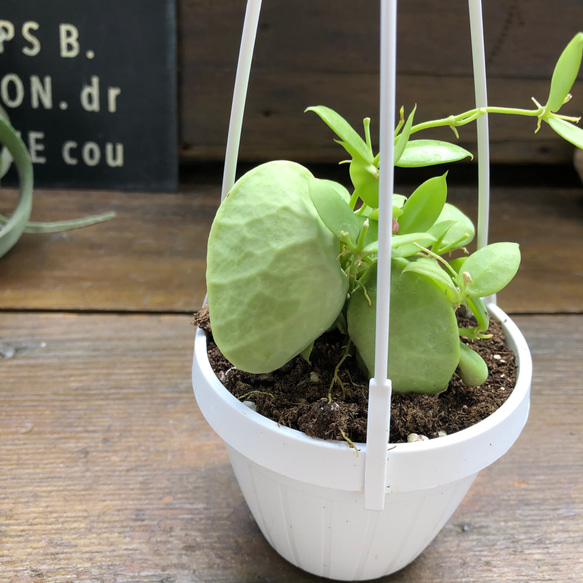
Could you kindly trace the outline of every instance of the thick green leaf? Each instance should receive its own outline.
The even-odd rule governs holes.
[[[583,50],[583,33],[580,32],[573,38],[564,50],[556,63],[551,82],[549,97],[545,107],[552,112],[558,111],[566,100],[577,77],[581,63]]]
[[[313,106],[306,108],[306,112],[310,111],[316,113],[336,134],[340,139],[339,143],[343,146],[352,157],[360,162],[366,167],[373,165],[374,157],[366,143],[345,119],[333,110],[325,106]]]
[[[345,238],[346,232],[352,243],[357,242],[361,227],[361,223],[350,207],[348,202],[340,195],[337,189],[332,181],[319,179],[311,177],[309,181],[310,196],[318,214],[323,222],[334,235],[341,240]]]
[[[473,158],[472,154],[460,146],[443,141],[435,140],[424,139],[420,140],[410,140],[401,156],[395,164],[400,167],[422,167],[454,162],[461,160],[467,157]]]
[[[463,277],[463,273],[468,273],[472,279],[466,288],[467,295],[471,297],[483,297],[497,293],[510,282],[518,270],[520,262],[520,252],[518,243],[503,242],[491,244],[478,250],[466,259],[458,274]]]
[[[309,182],[313,177],[307,169],[291,162],[277,161],[258,166],[240,178],[218,210],[209,234],[207,257],[207,285],[209,312],[215,341],[223,353],[234,366],[253,373],[269,372],[281,366],[301,352],[335,322],[342,310],[348,289],[348,281],[338,260],[338,241],[321,220],[311,200]]]
[[[489,372],[486,364],[480,355],[464,343],[460,341],[460,360],[458,366],[460,377],[466,386],[475,387],[482,385],[487,380]]]
[[[398,218],[399,226],[399,234],[403,235],[414,232],[421,232],[426,231],[431,228],[440,215],[444,207],[447,194],[446,173],[442,176],[431,178],[420,185],[411,195],[407,200],[403,208],[403,214]]]
[[[400,262],[393,261],[391,272],[390,322],[388,360],[388,375],[392,382],[393,390],[400,392],[415,392],[435,394],[445,389],[459,362],[459,335],[454,310],[442,291],[424,276],[419,274],[402,272]],[[375,349],[376,289],[376,268],[372,268],[363,282],[368,298],[360,288],[351,295],[347,311],[348,332],[371,376],[374,374]]]
[[[583,129],[565,120],[554,117],[544,119],[556,133],[572,144],[579,148],[583,148]]]

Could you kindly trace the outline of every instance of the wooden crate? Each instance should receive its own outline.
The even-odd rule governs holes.
[[[333,141],[331,132],[312,114],[302,113],[309,105],[324,104],[334,108],[359,128],[363,117],[372,117],[375,134],[378,120],[379,2],[346,0],[264,0],[252,72],[240,154],[241,161],[257,161],[278,158],[327,162],[341,160],[343,152]],[[180,147],[182,161],[223,159],[239,43],[246,1],[242,0],[178,0],[180,90]],[[418,105],[416,120],[420,121],[460,113],[474,106],[467,3],[461,0],[403,0],[399,5],[398,80],[398,100],[409,112],[414,104]],[[532,95],[544,103],[555,60],[568,41],[583,27],[583,3],[579,0],[555,0],[551,7],[546,0],[486,0],[484,6],[490,104],[530,108]],[[535,120],[491,116],[492,161],[498,163],[563,163],[571,161],[574,148],[558,139],[547,126],[534,136]],[[564,111],[572,114],[583,111],[583,80],[576,83],[574,100]],[[472,150],[475,131],[471,126],[460,131],[460,144]],[[454,137],[448,129],[437,136]]]

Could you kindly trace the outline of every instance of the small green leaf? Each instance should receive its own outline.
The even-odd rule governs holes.
[[[375,171],[374,176],[370,171],[370,166],[366,168],[357,160],[353,159],[350,165],[349,173],[356,192],[363,202],[370,207],[375,208],[379,207],[379,181]]]
[[[452,269],[458,273],[461,273],[461,269],[466,260],[467,260],[468,256],[461,256],[448,261],[449,265]]]
[[[466,279],[463,274],[468,273],[471,279],[466,288],[467,295],[471,297],[483,297],[497,293],[510,282],[518,270],[520,262],[520,251],[517,243],[494,243],[480,249],[468,257],[458,272],[461,278]]]
[[[407,199],[405,196],[400,194],[394,193],[392,197],[392,201],[393,207],[397,207],[402,209]]]
[[[422,140],[412,140],[408,142],[402,155],[396,163],[397,166],[415,168],[459,161],[467,157],[474,158],[471,153],[458,145],[443,141],[424,139]]]
[[[403,208],[403,214],[398,218],[399,226],[399,234],[403,235],[413,232],[421,232],[426,231],[431,228],[442,212],[445,202],[447,193],[446,175],[431,178],[420,185],[411,195],[407,200]]]
[[[429,231],[436,239],[435,243],[433,247],[434,251],[438,248],[441,242],[447,233],[455,224],[455,220],[446,220],[444,221],[438,221],[431,227]]]
[[[553,112],[558,111],[565,102],[577,77],[581,63],[583,50],[583,33],[578,32],[563,51],[556,64],[552,77],[549,96],[545,108]]]
[[[440,265],[433,259],[423,257],[410,262],[403,270],[403,273],[409,271],[421,274],[432,280],[438,287],[444,291],[449,301],[455,304],[459,303],[459,293],[452,279]]]
[[[419,232],[415,233],[411,233],[403,235],[393,235],[391,239],[391,247],[394,249],[408,245],[415,247],[415,253],[419,253],[420,249],[411,244],[416,243],[424,247],[434,242],[435,242],[435,237],[426,232]]]
[[[350,204],[351,196],[347,188],[343,185],[338,182],[332,180],[322,179],[322,180],[330,185],[340,196],[347,204]]]
[[[394,164],[398,166],[397,162],[398,163],[405,151],[408,143],[411,132],[415,111],[417,106],[415,106],[412,111],[410,115],[409,115],[401,133],[400,133],[396,139],[394,150]]]
[[[311,342],[300,354],[308,364],[310,363],[310,359],[314,346],[314,342]]]
[[[356,242],[360,232],[361,226],[361,222],[358,217],[354,214],[348,203],[339,193],[333,181],[319,179],[311,177],[309,181],[310,196],[318,214],[325,225],[336,237],[342,240],[346,238],[344,234],[347,233],[352,243]]]
[[[467,298],[467,304],[470,309],[474,315],[477,322],[477,326],[475,328],[476,333],[485,332],[489,329],[489,316],[487,308],[485,304],[480,297],[475,297],[473,298]]]
[[[445,203],[443,209],[434,225],[429,231],[438,239],[438,243],[433,249],[434,253],[441,254],[464,247],[472,241],[475,235],[475,228],[473,222],[461,211],[453,205]],[[448,224],[453,221],[453,225],[449,228],[441,240],[439,234],[442,223]]]
[[[397,248],[401,246],[410,244],[415,242],[422,246],[429,244],[435,241],[435,237],[427,232],[417,232],[403,235],[393,235],[391,241],[393,248]]]
[[[366,143],[345,119],[333,110],[325,106],[315,106],[306,108],[305,112],[311,111],[317,114],[330,128],[340,138],[339,142],[353,158],[359,161],[365,167],[373,165],[374,157]]]
[[[583,129],[565,120],[554,117],[544,118],[554,131],[569,142],[579,148],[583,148]]]
[[[369,224],[368,230],[364,239],[364,244],[363,244],[365,248],[372,244],[377,243],[377,250],[372,252],[378,252],[378,221],[370,217],[368,218]],[[365,217],[359,216],[359,220],[365,219],[363,218]]]

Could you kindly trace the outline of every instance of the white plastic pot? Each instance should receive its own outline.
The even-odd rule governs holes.
[[[516,387],[504,405],[488,418],[470,428],[441,438],[421,442],[387,445],[388,462],[385,507],[382,511],[366,510],[364,504],[364,478],[367,453],[365,444],[357,444],[359,455],[345,443],[311,438],[298,431],[283,427],[255,412],[235,398],[216,378],[208,361],[205,334],[199,330],[196,335],[193,368],[193,388],[200,409],[211,426],[226,443],[233,469],[250,510],[266,539],[279,554],[299,568],[319,576],[340,580],[367,580],[390,574],[406,566],[424,550],[452,515],[479,472],[507,452],[522,431],[528,417],[532,363],[529,349],[519,329],[502,310],[491,304],[491,315],[502,323],[509,345],[517,356],[519,371]]]

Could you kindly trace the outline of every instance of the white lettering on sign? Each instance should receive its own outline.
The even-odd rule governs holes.
[[[46,157],[39,154],[44,151],[44,145],[42,142],[44,139],[44,132],[39,132],[32,131],[28,133],[28,148],[32,163],[42,164],[46,163]]]
[[[22,104],[24,97],[24,87],[22,81],[16,74],[6,74],[0,82],[0,95],[5,105],[14,108],[18,107]]]
[[[35,56],[41,51],[41,44],[37,36],[36,36],[31,32],[32,30],[37,31],[40,27],[39,23],[34,21],[25,21],[21,28],[21,34],[24,39],[31,46],[26,46],[22,48],[22,53],[28,56]],[[12,41],[15,37],[15,28],[12,22],[5,20],[0,20],[0,54],[4,53],[5,48],[4,43]]]
[[[22,52],[26,55],[31,57],[36,55],[40,52],[41,46],[39,39],[31,33],[31,29],[35,31],[39,29],[39,23],[32,21],[28,21],[23,24],[22,31],[23,38],[30,43],[31,46],[27,46],[22,49]]]
[[[102,160],[102,149],[96,142],[90,141],[85,143],[79,149],[79,144],[74,141],[67,141],[63,144],[62,151],[62,157],[64,162],[68,165],[77,165],[79,162],[79,151],[80,149],[81,160],[85,165],[91,167],[99,165]],[[123,144],[119,143],[114,144],[109,142],[104,146],[105,158],[105,164],[109,167],[123,167],[124,163],[124,149]]]
[[[92,76],[89,84],[84,86],[80,94],[80,101],[82,106],[85,111],[96,112],[100,112],[100,81],[98,76]],[[113,113],[117,111],[117,98],[121,93],[121,89],[118,87],[109,87],[107,91],[107,108],[108,112]]]
[[[52,98],[52,80],[50,76],[45,76],[42,84],[39,77],[33,74],[30,79],[31,104],[34,109],[38,109],[41,102],[45,109],[52,109],[53,105]]]
[[[80,46],[78,41],[79,33],[77,28],[71,24],[59,24],[60,56],[63,58],[73,58],[79,55],[80,50]]]
[[[55,87],[57,76],[34,74],[26,76],[0,68],[0,100],[5,107],[13,109],[28,105],[33,110],[53,110],[64,112],[72,108],[79,112],[116,114],[120,108],[122,91],[121,87],[104,85],[98,75],[92,75],[76,89],[72,90],[70,84],[65,90]],[[97,60],[96,52],[83,46],[79,28],[70,22],[61,22],[55,30],[47,31],[36,20],[26,20],[22,24],[0,19],[0,55],[5,54],[10,44],[18,42],[18,51],[27,57],[33,58],[42,53],[45,45],[51,39],[60,59],[84,58],[90,60]],[[60,154],[63,162],[69,166],[83,165],[89,167],[100,167],[120,168],[124,166],[124,143],[109,141],[101,142],[89,139],[85,141],[65,140],[62,144]],[[28,131],[23,137],[27,145],[33,164],[45,164],[51,159],[51,150],[45,148],[45,131]],[[75,92],[78,96],[78,103],[74,98]]]
[[[1,78],[0,83],[0,97],[5,105],[10,108],[16,108],[21,106],[25,99],[25,83],[19,76],[13,73],[9,73]],[[42,80],[38,75],[30,75],[28,82],[30,97],[31,108],[38,109],[41,105],[46,109],[52,109],[53,105],[52,92],[52,79],[49,75],[45,75]]]
[[[11,41],[14,37],[15,33],[15,29],[13,23],[9,21],[5,20],[0,20],[0,54],[4,52],[4,43]]]

